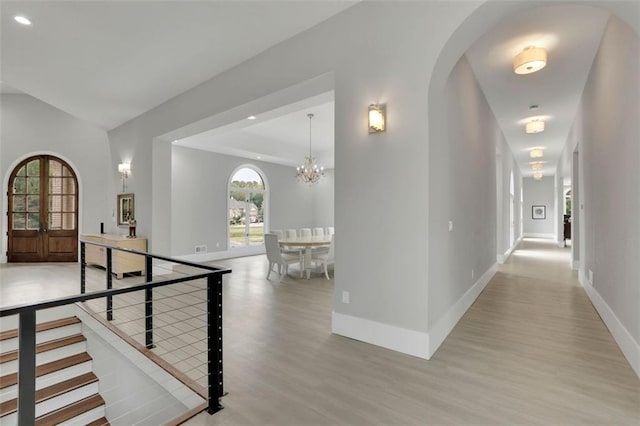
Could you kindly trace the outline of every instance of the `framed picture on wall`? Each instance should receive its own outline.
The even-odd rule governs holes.
[[[533,205],[532,208],[532,219],[546,219],[546,206],[544,205]]]

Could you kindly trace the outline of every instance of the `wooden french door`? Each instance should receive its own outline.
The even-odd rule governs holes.
[[[78,258],[78,188],[76,175],[67,163],[53,156],[43,155],[28,158],[19,164],[12,172],[9,183],[8,200],[8,248],[7,257],[9,262],[75,262]]]

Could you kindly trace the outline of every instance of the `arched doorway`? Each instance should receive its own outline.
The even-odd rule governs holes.
[[[7,258],[8,262],[76,262],[78,258],[78,183],[74,170],[64,161],[51,155],[39,155],[27,158],[17,165],[11,173],[8,188],[8,247]]]
[[[234,171],[229,181],[228,200],[229,222],[229,248],[237,248],[264,244],[264,233],[268,194],[266,185],[262,174],[252,166],[243,166]]]

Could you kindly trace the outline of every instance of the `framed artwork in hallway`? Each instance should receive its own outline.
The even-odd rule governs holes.
[[[546,206],[544,205],[533,205],[532,208],[532,219],[546,219]]]

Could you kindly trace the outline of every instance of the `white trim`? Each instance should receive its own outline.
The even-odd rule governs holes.
[[[549,239],[556,240],[556,235],[553,233],[524,233],[522,238],[536,238]]]
[[[508,250],[503,254],[498,254],[497,256],[497,260],[498,264],[504,264],[515,249],[520,242],[521,242],[523,238],[521,235]]]
[[[456,303],[452,305],[442,317],[438,320],[434,326],[430,328],[428,335],[429,353],[427,358],[430,359],[468,309],[474,302],[486,286],[490,281],[497,271],[497,264],[493,264],[476,282]]]
[[[571,264],[572,270],[579,270],[580,268],[580,264],[579,260],[573,260]]]
[[[332,333],[425,359],[430,359],[460,319],[473,303],[497,271],[497,264],[493,264],[479,279],[440,319],[428,333],[403,328],[366,319],[338,313],[332,311]]]
[[[193,262],[203,262],[249,256],[265,254],[265,247],[263,243],[259,245],[255,245],[244,247],[235,248],[230,250],[194,254],[176,255],[171,257],[181,260]]]
[[[598,292],[588,281],[582,271],[580,271],[580,281],[593,305],[634,371],[639,378],[640,376],[640,346],[618,318],[615,313]]]
[[[338,313],[334,311],[332,313],[332,332],[336,334],[396,351],[428,360],[429,337],[427,333],[416,331],[357,317]]]

